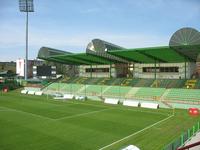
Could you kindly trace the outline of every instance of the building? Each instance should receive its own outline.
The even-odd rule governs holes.
[[[16,73],[16,63],[12,61],[10,62],[0,62],[0,72],[5,71],[11,70],[12,72]]]
[[[24,77],[25,67],[25,59],[17,59],[16,62],[16,74],[20,77]],[[33,77],[33,66],[43,65],[44,62],[40,60],[28,60],[28,74],[27,74],[29,78]]]

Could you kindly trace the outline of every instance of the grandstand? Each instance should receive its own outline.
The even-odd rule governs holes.
[[[169,46],[144,48],[128,49],[122,47],[99,39],[92,40],[86,47],[86,53],[80,53],[76,54],[69,52],[62,51],[46,47],[42,47],[39,51],[38,58],[50,61],[57,62],[72,66],[78,66],[79,70],[76,75],[70,76],[70,74],[62,79],[57,83],[53,83],[44,89],[45,92],[50,93],[47,91],[54,91],[64,93],[70,93],[76,95],[83,95],[93,99],[101,100],[110,97],[120,98],[121,101],[128,99],[144,101],[148,100],[153,102],[162,103],[167,107],[176,106],[180,107],[183,103],[183,109],[200,103],[200,89],[200,80],[198,77],[196,70],[198,70],[198,64],[200,49],[200,33],[196,30],[192,28],[182,28],[173,34],[169,42]],[[194,40],[194,36],[197,40]],[[180,35],[185,37],[180,37]]]

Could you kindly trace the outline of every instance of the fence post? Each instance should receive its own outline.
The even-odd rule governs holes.
[[[193,126],[193,130],[192,135],[196,134],[195,133],[195,126]]]
[[[184,143],[184,134],[182,134],[181,137],[181,147]]]
[[[197,125],[197,131],[199,131],[200,129],[200,122],[198,122]]]
[[[188,131],[188,139],[191,137],[190,130],[189,128]]]
[[[174,144],[174,140],[172,143],[172,150],[175,150]]]

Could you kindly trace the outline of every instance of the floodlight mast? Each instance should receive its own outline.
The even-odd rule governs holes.
[[[24,75],[26,81],[28,77],[28,13],[30,12],[34,12],[33,1],[34,0],[19,0],[19,6],[20,12],[26,12],[26,49],[25,64],[25,68]]]

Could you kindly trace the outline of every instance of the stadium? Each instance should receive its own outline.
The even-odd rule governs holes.
[[[65,75],[63,74],[56,77],[56,71],[55,66],[33,66],[33,72],[34,78],[28,81],[24,87],[8,92],[2,92],[0,99],[0,125],[1,129],[0,136],[0,147],[3,149],[34,149],[41,150],[46,149],[57,150],[59,149],[82,150],[176,150],[189,149],[195,146],[200,145],[200,119],[199,115],[200,103],[200,60],[200,32],[192,28],[186,27],[178,30],[170,37],[168,46],[156,47],[138,48],[128,49],[100,39],[93,39],[86,47],[86,53],[73,53],[69,51],[58,50],[47,46],[40,48],[38,52],[38,58],[47,61],[56,63],[67,66],[67,70]],[[3,90],[5,85],[1,85]]]

